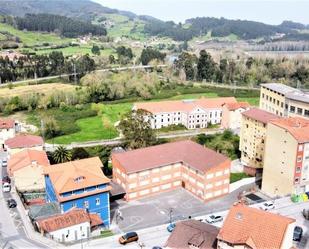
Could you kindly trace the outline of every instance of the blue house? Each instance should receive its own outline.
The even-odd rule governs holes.
[[[97,213],[101,218],[105,227],[109,227],[110,223],[110,213],[109,192],[111,188],[109,184],[110,180],[103,173],[101,169],[102,163],[98,157],[94,157],[50,166],[44,169],[46,193],[46,198],[47,202],[57,202],[60,204],[61,212],[63,213],[75,207],[85,209],[90,213]]]

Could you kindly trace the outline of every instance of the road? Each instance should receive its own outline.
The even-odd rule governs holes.
[[[34,79],[30,79],[12,82],[0,84],[0,86],[7,86],[13,84],[13,85],[17,84],[32,83],[37,83],[41,81],[43,81],[55,79],[63,77],[67,77],[81,74],[79,73],[72,73],[70,74],[64,74],[52,76],[38,78]],[[145,65],[147,66],[138,65],[140,66],[123,67],[119,67],[100,69],[95,70],[92,72],[99,72],[118,71],[134,70],[141,69],[149,69],[154,67],[154,66]],[[160,68],[167,67],[167,65],[159,65],[155,67],[157,67]]]
[[[225,130],[223,129],[202,130],[196,129],[198,130],[192,130],[180,131],[176,132],[162,133],[157,135],[157,138],[162,138],[160,139],[167,138],[165,139],[184,137],[189,137],[196,136],[196,135],[204,133],[204,134],[209,135],[217,133],[221,133]],[[122,138],[117,137],[119,138],[104,140],[90,141],[86,142],[72,143],[64,146],[68,149],[69,149],[85,147],[104,146],[115,146],[120,144],[123,142]],[[45,144],[45,147],[46,151],[50,151],[51,152],[55,150],[59,144]]]

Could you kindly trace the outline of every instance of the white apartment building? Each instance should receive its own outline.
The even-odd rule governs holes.
[[[225,98],[219,98],[209,99],[203,98],[195,100],[168,101],[156,102],[150,102],[138,103],[134,104],[133,109],[134,110],[142,109],[152,113],[151,126],[154,129],[158,129],[172,125],[184,125],[186,128],[191,129],[206,128],[210,124],[221,124],[222,120],[222,112],[223,108],[222,105],[229,103],[238,103],[234,97],[227,97]]]

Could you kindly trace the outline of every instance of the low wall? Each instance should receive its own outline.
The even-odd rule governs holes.
[[[230,185],[229,190],[230,188],[230,193],[238,189],[243,186],[250,184],[255,183],[255,179],[256,181],[255,177],[251,177],[249,178],[245,178],[236,182],[235,182],[231,184]]]

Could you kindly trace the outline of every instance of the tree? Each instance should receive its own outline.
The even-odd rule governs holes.
[[[115,59],[114,55],[109,55],[109,63],[111,64],[115,64],[116,63],[116,59]]]
[[[100,49],[98,45],[93,45],[92,49],[91,50],[92,53],[96,55],[100,55]]]
[[[214,75],[216,70],[215,69],[215,64],[210,54],[208,53],[204,50],[203,49],[200,53],[200,56],[198,61],[197,68],[198,72],[197,73],[198,80],[203,81],[201,80],[205,80],[209,81],[213,80]]]
[[[62,163],[70,161],[72,156],[69,150],[68,151],[65,147],[61,146],[58,146],[54,152],[53,151],[52,155],[54,162],[58,164],[58,163]]]
[[[89,153],[83,148],[74,148],[72,151],[71,161],[72,160],[77,160],[84,159],[89,157]]]
[[[154,49],[150,47],[147,47],[145,50],[144,48],[141,54],[141,58],[140,58],[143,65],[148,65],[149,62],[155,59],[159,59],[157,60],[162,61],[165,59],[166,55],[165,53],[162,53],[157,50]]]
[[[136,110],[138,111],[133,110],[132,112],[127,113],[119,123],[119,129],[120,129],[125,141],[129,148],[134,149],[145,147],[152,145],[156,142],[156,136],[154,131],[151,127],[150,121],[152,118],[152,114],[145,110]]]
[[[43,123],[44,123],[44,127],[42,132],[45,139],[50,139],[55,137],[61,133],[60,129],[55,119],[54,119],[50,117],[48,118],[46,118]]]

